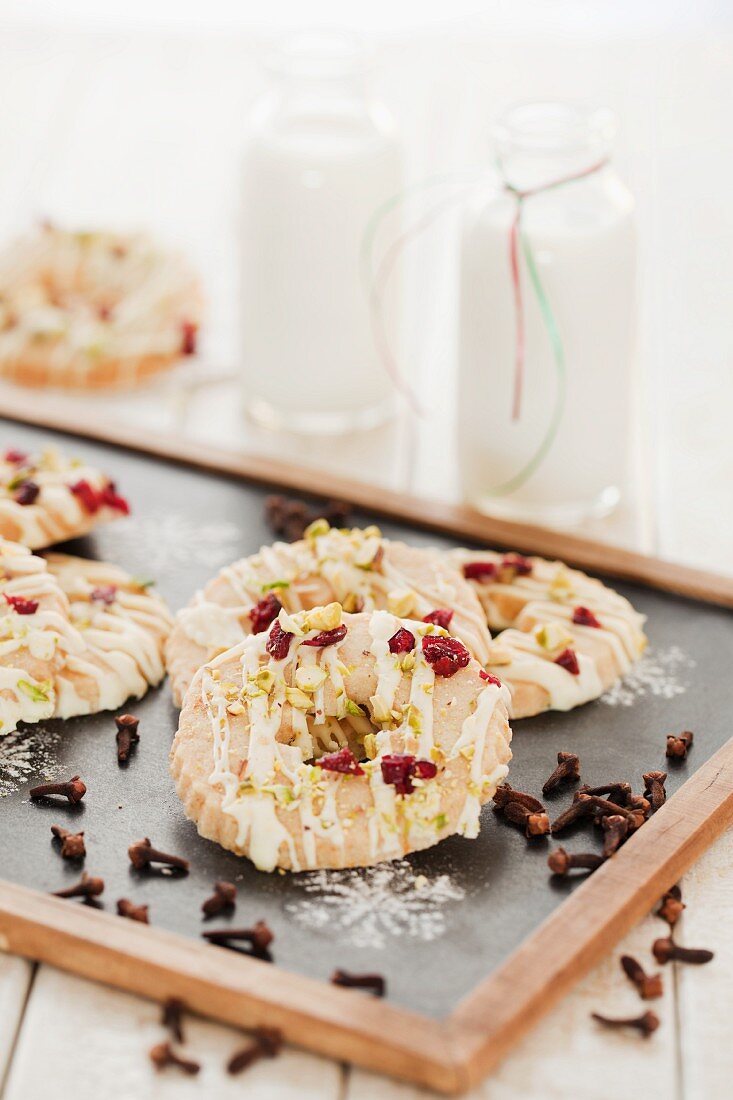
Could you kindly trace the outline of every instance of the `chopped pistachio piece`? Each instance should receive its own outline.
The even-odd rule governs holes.
[[[416,593],[410,589],[399,589],[388,593],[387,601],[388,603],[388,610],[397,617],[402,618],[410,616],[415,610],[417,599]]]
[[[342,624],[343,610],[341,603],[333,602],[323,607],[317,608],[308,612],[305,625],[307,624],[308,629],[323,630],[331,630],[336,628]]]
[[[275,684],[276,678],[275,673],[265,667],[256,673],[253,679],[255,684],[263,691],[269,694],[272,690]]]
[[[305,529],[304,534],[305,539],[312,540],[316,538],[327,534],[330,530],[330,525],[325,518],[319,518],[314,521]]]
[[[52,686],[50,681],[44,681],[38,685],[34,684],[27,680],[23,679],[18,681],[18,687],[22,693],[34,702],[49,702],[51,688]]]
[[[573,640],[572,636],[562,624],[551,622],[535,627],[533,632],[536,640],[540,646],[551,652],[568,646],[572,644]]]
[[[307,711],[312,705],[312,701],[309,695],[297,687],[286,687],[285,692],[285,696],[288,703],[297,709]]]
[[[295,675],[295,682],[298,688],[306,692],[313,692],[317,690],[325,683],[327,676],[325,669],[315,665],[310,665],[297,668]]]
[[[278,615],[278,621],[281,627],[285,632],[290,633],[298,637],[302,637],[305,633],[294,617],[288,614],[282,607]]]
[[[345,710],[346,714],[355,717],[363,717],[365,714],[365,710],[352,700],[346,697],[345,704]]]
[[[377,751],[376,735],[373,733],[369,733],[364,738],[364,748],[367,758],[371,760],[375,759],[377,755]]]

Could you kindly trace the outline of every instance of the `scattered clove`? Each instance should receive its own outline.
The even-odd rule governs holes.
[[[578,755],[570,752],[557,752],[557,766],[545,782],[542,788],[542,794],[546,796],[563,784],[578,781],[580,777],[580,763]]]
[[[620,815],[627,819],[630,830],[634,830],[642,825],[645,818],[639,811],[628,809],[598,795],[592,795],[586,792],[580,791],[577,795],[577,801],[587,808],[587,812],[594,815],[598,823],[602,822],[603,818],[610,815]]]
[[[96,897],[102,894],[104,890],[104,880],[98,877],[91,877],[85,871],[79,881],[75,884],[59,891],[53,892],[53,896],[61,898],[71,898],[78,897],[91,898]]]
[[[671,960],[695,964],[703,964],[712,960],[714,956],[713,952],[707,949],[689,948],[681,946],[675,943],[671,937],[657,939],[652,946],[652,952],[658,963],[665,964]]]
[[[581,800],[581,796],[587,793],[582,789],[575,792],[571,805],[564,811],[559,816],[551,825],[551,832],[553,835],[562,831],[588,816],[590,812],[590,807],[587,802]]]
[[[632,789],[630,784],[625,781],[618,781],[594,787],[585,787],[584,792],[591,795],[600,795],[621,806],[626,806],[632,796]]]
[[[653,771],[643,774],[643,778],[645,785],[644,796],[650,801],[650,813],[653,814],[663,805],[666,800],[666,793],[664,785],[668,773],[659,771]]]
[[[140,719],[130,714],[125,714],[115,717],[117,730],[116,736],[117,752],[118,763],[128,763],[133,747],[140,741],[138,729]]]
[[[162,1007],[161,1020],[161,1024],[169,1030],[172,1036],[177,1042],[182,1043],[185,1041],[183,1027],[183,1015],[185,1008],[184,1002],[178,998],[173,997],[166,1000]]]
[[[663,992],[662,974],[647,975],[640,963],[630,955],[623,955],[620,960],[621,967],[626,975],[636,987],[642,999],[652,999],[662,996]]]
[[[221,880],[214,883],[214,891],[212,895],[204,901],[201,908],[206,918],[212,917],[227,909],[233,908],[236,902],[237,888],[233,883]]]
[[[550,831],[550,825],[549,818],[546,812],[534,812],[517,802],[509,801],[502,806],[501,811],[505,818],[512,823],[524,828],[526,837],[530,838],[547,835]]]
[[[381,975],[373,973],[357,974],[338,969],[333,972],[330,979],[331,983],[343,987],[369,990],[375,997],[384,997],[386,990],[386,981]]]
[[[498,810],[502,810],[508,802],[516,803],[535,813],[545,813],[545,806],[540,800],[529,794],[513,789],[510,785],[505,783],[497,788],[493,796],[493,801],[495,806]]]
[[[148,1054],[156,1069],[160,1071],[168,1067],[175,1067],[181,1069],[185,1074],[193,1076],[199,1073],[201,1067],[199,1063],[183,1058],[175,1051],[169,1042],[161,1042],[153,1047]]]
[[[547,864],[554,875],[565,876],[570,870],[578,869],[594,871],[604,862],[606,857],[597,853],[569,853],[562,847],[557,847],[548,857]]]
[[[60,853],[63,859],[80,859],[86,856],[86,852],[83,831],[75,833],[59,825],[51,825],[51,833],[57,838],[61,840]]]
[[[331,500],[316,509],[309,508],[303,501],[278,495],[271,495],[265,501],[265,513],[267,521],[274,533],[290,541],[301,539],[307,527],[316,519],[323,518],[333,527],[344,527],[351,516],[351,506],[343,501]]]
[[[677,735],[673,734],[668,734],[666,738],[666,757],[672,759],[685,759],[689,749],[693,745],[694,735],[692,731],[684,731]]]
[[[269,949],[274,939],[274,934],[263,920],[258,920],[252,928],[236,929],[227,928],[203,932],[202,936],[212,944],[237,949],[238,942],[244,941],[250,944],[253,955],[266,961],[272,961]]]
[[[671,889],[664,894],[662,898],[660,907],[657,911],[657,915],[667,922],[671,929],[675,926],[682,914],[682,912],[686,907],[681,899],[681,890],[678,885],[674,885]]]
[[[136,905],[128,899],[122,898],[117,901],[117,911],[118,915],[122,916],[141,923],[149,924],[149,906],[144,904]]]
[[[253,1031],[253,1041],[235,1053],[230,1059],[227,1065],[227,1072],[231,1075],[235,1075],[241,1072],[262,1057],[275,1057],[279,1054],[283,1041],[281,1032],[276,1029],[260,1028]]]
[[[189,861],[181,857],[164,853],[154,848],[148,837],[134,843],[127,849],[129,858],[136,870],[144,869],[152,863],[162,864],[187,874],[190,866]]]
[[[632,1028],[640,1031],[643,1036],[647,1038],[659,1027],[660,1023],[659,1019],[653,1011],[648,1011],[639,1017],[633,1018],[609,1018],[597,1013],[592,1013],[592,1018],[604,1026],[611,1028]]]
[[[58,783],[48,783],[39,785],[31,789],[29,793],[31,799],[35,800],[52,796],[61,796],[67,798],[71,804],[78,804],[84,797],[87,790],[86,786],[79,776],[75,775],[69,781]]]
[[[629,819],[623,815],[615,814],[611,814],[602,818],[602,827],[604,831],[603,855],[607,858],[615,853],[628,835],[629,831]]]

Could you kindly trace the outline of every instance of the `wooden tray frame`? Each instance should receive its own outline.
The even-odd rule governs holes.
[[[121,921],[110,914],[79,906],[0,880],[0,948],[159,1001],[178,996],[194,1011],[239,1027],[278,1026],[289,1042],[338,1060],[345,1060],[453,1095],[478,1084],[537,1021],[635,925],[733,820],[733,738],[709,759],[622,849],[570,895],[508,959],[470,992],[445,1019],[434,1019],[342,989],[152,927]],[[432,502],[263,458],[239,455],[169,436],[140,441],[137,431],[123,426],[91,424],[76,415],[59,414],[45,399],[4,398],[0,417],[62,431],[250,481],[305,493],[342,498],[367,511],[445,533],[563,559],[584,568],[727,607],[733,607],[733,580],[600,543],[540,528],[490,519],[465,507]]]

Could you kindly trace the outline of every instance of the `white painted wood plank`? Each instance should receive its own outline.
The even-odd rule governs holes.
[[[246,1096],[255,1100],[337,1100],[342,1076],[339,1065],[287,1048],[276,1060],[263,1060],[238,1077],[228,1077],[224,1067],[231,1054],[245,1043],[245,1037],[233,1029],[197,1019],[187,1019],[185,1055],[203,1064],[197,1078],[186,1077],[174,1068],[157,1074],[147,1057],[150,1047],[166,1036],[159,1022],[160,1008],[151,1002],[41,966],[37,974],[6,1086],[4,1100],[21,1100],[49,1094],[49,1080],[54,1095],[82,1100],[163,1100],[167,1097],[216,1096],[217,1100]]]
[[[24,959],[0,954],[0,1092],[9,1066],[16,1037],[19,1030],[33,971],[32,965]]]
[[[676,1073],[675,1042],[675,995],[672,981],[668,981],[664,997],[654,1002],[642,1002],[620,969],[619,958],[622,953],[634,954],[645,967],[653,967],[648,951],[658,931],[659,921],[650,916],[628,935],[619,947],[576,988],[514,1051],[486,1082],[468,1094],[468,1100],[562,1100],[588,1095],[595,1100],[617,1100],[620,1096],[637,1094],[641,1086],[645,1100],[667,1100],[675,1095]],[[434,1093],[385,1080],[360,1070],[352,1070],[346,1100],[425,1100]],[[648,1007],[657,1012],[663,1024],[648,1041],[637,1035],[604,1030],[589,1018],[592,1011],[621,1016],[641,1014]]]
[[[703,966],[675,964],[678,989],[682,1075],[682,1094],[686,1100],[697,1100],[730,1096],[733,1089],[733,1050],[731,1022],[733,1007],[733,940],[731,915],[733,911],[733,827],[718,840],[685,877],[682,883],[683,899],[687,907],[677,927],[675,938],[684,946],[709,948],[716,953],[713,961]],[[665,925],[658,920],[659,935],[665,935]]]

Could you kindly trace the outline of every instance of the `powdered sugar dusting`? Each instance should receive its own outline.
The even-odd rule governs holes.
[[[56,766],[55,750],[60,740],[60,734],[37,726],[23,731],[16,731],[0,738],[0,797],[5,797],[17,791],[29,778],[42,777],[53,774]]]
[[[154,576],[193,564],[201,564],[213,569],[227,564],[237,557],[243,534],[236,524],[226,521],[205,523],[179,513],[164,513],[159,515],[132,517],[114,525],[113,529],[101,530],[98,536],[103,545],[103,556],[111,556],[111,560],[122,561],[128,570]],[[108,555],[104,543],[110,539]]]
[[[340,938],[358,947],[384,950],[390,938],[405,937],[430,942],[445,934],[447,926],[444,908],[448,903],[460,901],[465,897],[465,891],[454,883],[446,873],[429,878],[419,873],[405,860],[368,868],[339,871],[318,871],[294,877],[294,884],[302,888],[306,897],[286,904],[286,909],[295,920],[313,929],[326,928]]]
[[[693,668],[696,664],[677,646],[671,646],[665,649],[656,651],[650,650],[634,665],[626,677],[614,685],[601,698],[601,702],[611,706],[631,706],[640,698],[650,695],[665,699],[671,699],[686,692],[687,686],[684,676],[685,671]]]

